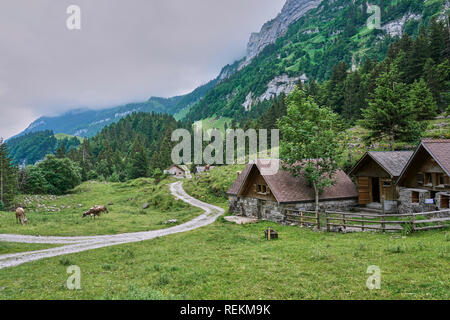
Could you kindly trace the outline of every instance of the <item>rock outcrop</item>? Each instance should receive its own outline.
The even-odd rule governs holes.
[[[258,33],[252,33],[247,48],[247,53],[246,60],[241,64],[240,68],[242,68],[250,63],[251,60],[255,57],[268,45],[275,42],[278,37],[284,35],[290,25],[298,20],[308,11],[317,7],[321,2],[321,0],[287,0],[280,14],[274,19],[264,24],[260,32]]]
[[[296,83],[300,80],[304,82],[308,80],[307,76],[304,74],[299,77],[289,77],[286,73],[271,80],[267,85],[267,90],[260,97],[256,98],[253,97],[253,93],[249,92],[243,104],[242,105],[246,111],[250,111],[253,104],[257,102],[262,102],[266,100],[269,100],[278,96],[282,93],[288,94],[293,91]]]
[[[399,36],[400,38],[403,34],[404,28],[407,21],[414,20],[420,20],[422,15],[410,13],[409,14],[405,14],[401,19],[395,20],[388,23],[381,27],[384,31],[392,37]]]

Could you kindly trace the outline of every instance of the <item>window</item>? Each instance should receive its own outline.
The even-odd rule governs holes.
[[[441,209],[448,209],[450,206],[450,197],[448,196],[446,196],[442,195],[441,198]]]
[[[431,186],[432,184],[432,174],[430,173],[426,173],[425,176],[425,185],[427,185]]]
[[[422,173],[420,173],[416,175],[416,181],[418,185],[423,185],[424,183],[424,174]]]
[[[257,193],[263,195],[271,194],[270,193],[270,189],[265,185],[257,185],[256,190]]]
[[[389,182],[383,182],[383,188],[391,188],[392,184]]]
[[[413,190],[412,195],[412,203],[419,203],[419,192],[414,192]]]
[[[440,174],[438,177],[438,184],[442,186],[445,185],[445,179],[444,174]]]

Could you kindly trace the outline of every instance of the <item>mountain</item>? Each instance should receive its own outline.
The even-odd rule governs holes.
[[[266,46],[275,42],[280,36],[284,35],[290,25],[299,19],[307,12],[312,9],[317,7],[320,4],[321,0],[287,0],[280,14],[274,19],[264,24],[260,32],[258,33],[252,33],[247,48],[247,54],[244,63],[240,66],[241,68],[249,64],[251,60],[259,54]]]
[[[148,101],[133,103],[106,109],[96,110],[85,109],[71,110],[61,115],[49,117],[47,116],[41,117],[33,122],[21,133],[8,140],[30,133],[50,130],[56,134],[62,133],[79,137],[93,137],[105,127],[120,120],[129,114],[141,112],[148,113],[167,113],[171,115],[176,114],[184,109],[189,110],[189,107],[197,102],[209,91],[222,81],[228,78],[236,71],[240,61],[230,65],[225,66],[221,71],[218,77],[199,87],[188,94],[169,98],[155,97],[151,97]]]
[[[64,144],[65,151],[71,151],[80,145],[81,141],[76,137],[63,134],[54,135],[54,133],[50,130],[43,130],[45,131],[32,132],[13,138],[9,139],[6,143],[10,155],[15,163],[24,166],[36,163],[44,159],[46,155],[55,153],[59,147]]]
[[[449,10],[444,0],[399,0],[395,1],[379,0],[373,2],[381,7],[381,29],[371,29],[366,25],[371,14],[366,1],[360,0],[287,0],[279,15],[264,25],[259,33],[252,34],[247,47],[247,56],[241,60],[224,67],[218,77],[186,95],[169,98],[152,97],[147,101],[100,110],[73,110],[57,117],[42,117],[33,122],[21,135],[31,132],[51,130],[56,134],[61,133],[83,137],[92,137],[104,127],[134,112],[159,112],[173,114],[177,120],[185,118],[193,122],[203,119],[226,117],[240,121],[248,115],[250,110],[259,108],[281,94],[290,92],[297,82],[312,79],[323,81],[330,78],[333,67],[343,60],[355,70],[368,58],[379,61],[385,58],[389,45],[400,35],[404,33],[416,35],[421,25],[428,24],[433,16],[440,15]]]
[[[232,76],[218,84],[187,112],[186,118],[193,122],[201,119],[222,117],[242,120],[250,110],[284,92],[289,92],[299,80],[305,81],[309,79],[324,81],[329,79],[334,66],[343,61],[355,71],[367,58],[379,61],[384,59],[390,44],[402,34],[417,35],[422,25],[428,25],[433,17],[444,18],[444,13],[449,10],[445,0],[424,1],[420,0],[374,1],[379,7],[381,14],[380,29],[372,29],[368,22],[373,15],[374,8],[368,6],[366,1],[358,0],[328,0],[320,1],[288,0],[281,13],[273,20],[264,25],[260,33],[252,35],[249,42],[247,57]]]

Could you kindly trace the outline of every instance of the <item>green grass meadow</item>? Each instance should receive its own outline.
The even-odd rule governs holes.
[[[221,217],[212,225],[188,232],[136,243],[126,244],[41,260],[0,270],[0,299],[219,299],[285,299],[292,300],[317,299],[450,299],[450,231],[419,232],[407,235],[399,233],[351,233],[347,234],[316,232],[309,229],[264,222],[247,225],[231,224]],[[68,196],[38,201],[47,206],[72,206],[56,213],[33,212],[29,215],[30,226],[16,226],[11,216],[1,213],[1,232],[55,235],[84,235],[139,231],[163,227],[162,221],[175,218],[180,222],[190,220],[202,211],[174,200],[168,190],[169,178],[158,183],[151,179],[140,179],[126,183],[109,183],[91,182],[83,184]],[[183,183],[185,190],[197,199],[227,208],[227,202],[224,194],[242,166],[218,167]],[[99,220],[81,219],[80,203],[86,208],[95,204],[107,204],[113,202],[110,215],[105,215]],[[81,268],[81,290],[70,290],[66,288],[67,266],[76,265]],[[369,290],[366,285],[368,266],[378,266],[381,271],[381,290]],[[0,254],[43,249],[51,246],[0,243]],[[269,226],[279,232],[279,240],[264,240],[264,230]],[[151,205],[144,215],[141,208],[144,201]]]
[[[174,198],[170,193],[168,184],[172,181],[168,179],[158,183],[151,179],[138,179],[127,183],[88,182],[84,183],[67,195],[58,197],[54,196],[21,196],[18,202],[23,204],[26,208],[26,212],[29,223],[26,227],[16,223],[15,214],[11,212],[0,212],[0,233],[5,233],[50,236],[80,236],[112,234],[153,230],[167,227],[165,222],[175,218],[179,224],[190,220],[202,213],[202,210],[191,207],[185,203]],[[82,218],[82,213],[97,205],[106,205],[111,213],[104,214],[99,218],[94,219],[90,217]],[[142,209],[145,203],[150,204],[148,209]]]
[[[123,245],[43,260],[0,270],[0,299],[289,299],[293,300],[306,299],[450,299],[450,235],[444,232],[424,232],[405,237],[389,234],[358,233],[352,234],[318,233],[307,229],[264,222],[242,226],[229,223],[222,218],[214,224],[194,231],[143,242]],[[65,287],[68,276],[65,269],[70,265],[78,265],[81,269],[81,290],[72,291]],[[367,267],[375,265],[381,269],[381,290],[370,290],[366,287]],[[280,233],[280,240],[268,241],[264,239],[263,232],[269,225]]]

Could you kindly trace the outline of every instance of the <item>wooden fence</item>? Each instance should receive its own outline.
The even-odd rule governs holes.
[[[300,211],[297,209],[286,209],[285,212],[286,218],[286,222],[290,223],[291,224],[297,224],[302,227],[307,226],[313,226],[317,228],[318,229],[320,229],[320,215],[318,216],[317,217],[316,212],[310,211]]]
[[[362,231],[371,230],[385,232],[390,231],[394,232],[399,231],[404,231],[411,232],[446,228],[450,227],[450,209],[440,211],[405,214],[387,214],[383,215],[359,213],[341,212],[326,211],[322,212],[317,216],[315,212],[307,211],[300,211],[297,209],[286,209],[286,222],[303,226],[314,226],[318,231],[321,227],[325,227],[328,232],[339,230],[346,231]]]

